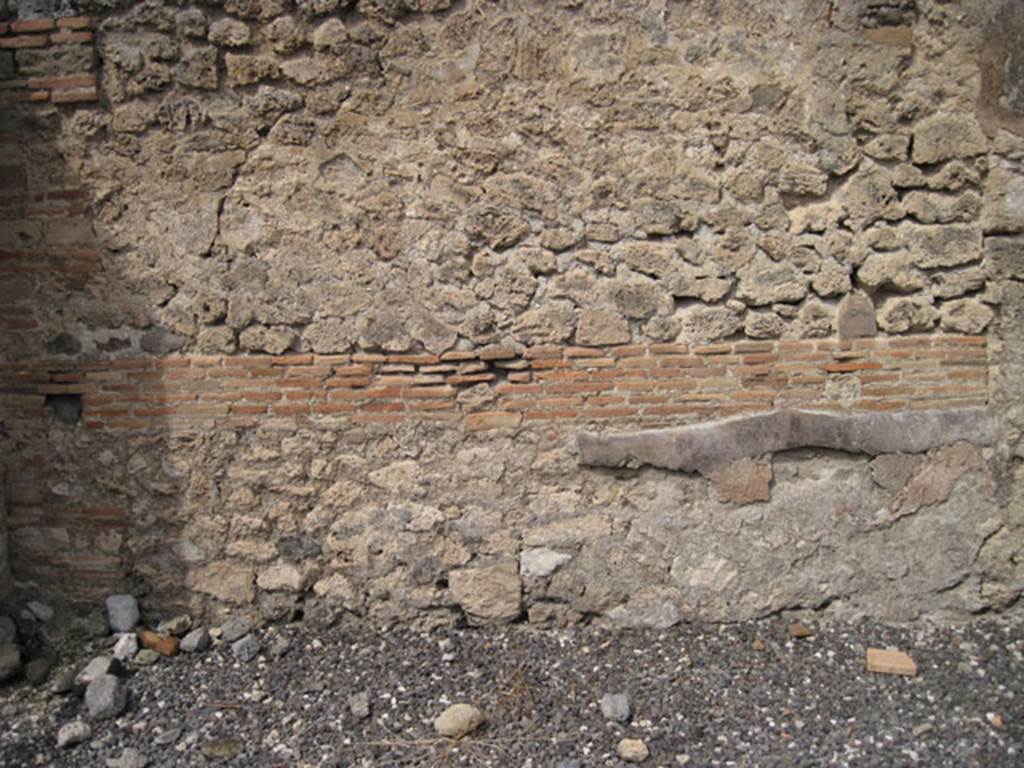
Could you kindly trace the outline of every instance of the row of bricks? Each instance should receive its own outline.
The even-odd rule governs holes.
[[[935,334],[884,338],[856,339],[848,349],[833,339],[785,341],[742,342],[691,346],[680,344],[626,345],[609,347],[535,346],[519,350],[512,348],[484,348],[479,350],[451,351],[440,354],[420,353],[381,354],[363,353],[326,355],[306,354],[265,355],[261,354],[227,356],[207,355],[120,358],[108,360],[75,362],[69,366],[81,371],[112,370],[155,370],[177,368],[255,368],[407,365],[424,372],[423,366],[480,361],[508,365],[512,361],[528,361],[533,369],[564,367],[552,360],[575,361],[577,366],[601,367],[593,360],[655,358],[678,359],[682,356],[713,357],[719,362],[726,356],[736,355],[748,360],[754,354],[773,354],[791,359],[803,353],[831,353],[835,359],[864,357],[869,351],[894,359],[944,357],[985,358],[986,337]],[[61,368],[69,364],[56,360],[41,360],[28,363],[0,363],[0,370]],[[84,259],[95,257],[95,250],[75,253]],[[4,256],[19,252],[0,251],[0,261]]]
[[[80,30],[91,29],[93,25],[92,18],[84,16],[69,16],[69,17],[16,20],[7,22],[0,22],[0,36],[5,35],[48,32],[54,30]]]

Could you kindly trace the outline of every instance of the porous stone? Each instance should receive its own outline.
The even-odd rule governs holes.
[[[881,329],[889,333],[903,333],[926,330],[934,326],[939,314],[929,301],[919,298],[888,298],[882,303],[877,312],[878,324]]]
[[[525,549],[519,554],[520,574],[523,579],[540,578],[545,578],[551,575],[560,567],[572,559],[572,555],[540,547]]]
[[[107,768],[145,768],[148,764],[148,758],[138,750],[131,747],[125,747],[118,756],[105,759]]]
[[[87,740],[92,736],[92,730],[88,723],[81,720],[76,720],[65,724],[58,729],[56,744],[59,749],[63,749],[71,747]]]
[[[214,22],[209,26],[208,40],[215,44],[232,48],[241,47],[247,45],[251,42],[251,32],[249,26],[243,22],[225,17]]]
[[[994,317],[993,311],[983,303],[970,299],[958,299],[942,303],[939,310],[939,317],[940,327],[945,331],[958,333],[975,334],[983,332],[991,322]]]
[[[932,164],[954,159],[970,157],[983,153],[987,147],[987,140],[976,120],[970,115],[962,115],[951,113],[940,113],[920,121],[914,131],[913,140],[912,159],[915,164]]]
[[[769,462],[743,458],[711,471],[710,478],[720,499],[725,502],[743,505],[761,501],[769,501],[771,497],[770,492],[772,477],[772,470]]]
[[[453,599],[465,612],[470,622],[474,624],[506,623],[515,620],[521,613],[521,584],[517,566],[514,562],[502,562],[494,565],[471,567],[450,571],[448,580]]]
[[[482,711],[473,705],[462,703],[456,703],[445,709],[434,721],[435,731],[441,736],[456,739],[462,738],[477,730],[486,722],[486,718]]]
[[[601,346],[627,343],[631,337],[628,321],[621,315],[612,311],[596,309],[584,309],[580,313],[576,330],[576,340],[578,344],[586,346]]]

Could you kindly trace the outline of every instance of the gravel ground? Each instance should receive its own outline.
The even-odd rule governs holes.
[[[814,625],[814,636],[791,641],[784,620],[721,626],[681,626],[667,631],[615,632],[586,629],[541,632],[527,627],[418,633],[402,630],[379,631],[354,623],[318,632],[296,625],[260,631],[262,655],[247,663],[237,662],[227,646],[163,660],[130,675],[130,707],[118,720],[94,723],[92,739],[69,749],[56,749],[56,729],[80,715],[80,701],[22,684],[0,690],[0,766],[104,766],[127,747],[137,749],[152,766],[504,766],[544,768],[624,765],[615,754],[622,737],[643,738],[651,753],[644,766],[1018,766],[1024,764],[1024,695],[1016,692],[1024,678],[1024,621],[987,621],[966,627],[896,629],[867,623]],[[431,722],[448,704],[462,701],[477,704],[489,716],[486,727],[456,743],[436,736]],[[866,647],[898,647],[914,656],[920,675],[911,679],[865,672],[864,655]],[[628,692],[634,716],[626,723],[605,722],[599,702],[609,692]],[[371,716],[361,720],[349,710],[350,695],[368,692]]]

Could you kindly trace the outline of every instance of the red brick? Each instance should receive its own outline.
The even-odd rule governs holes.
[[[441,361],[447,362],[450,361],[456,362],[460,361],[473,360],[477,358],[477,353],[474,351],[450,351],[443,353],[440,357]]]
[[[54,44],[65,44],[88,43],[93,41],[93,33],[90,31],[80,31],[63,30],[50,34],[50,42]]]
[[[43,47],[49,44],[49,36],[44,34],[37,35],[22,35],[14,37],[4,38],[0,38],[0,49],[17,49]]]
[[[96,87],[96,76],[89,74],[84,75],[72,75],[59,77],[29,78],[27,84],[29,88],[62,89]],[[50,193],[47,197],[51,200],[64,198],[56,197],[61,193]],[[82,195],[81,191],[77,193],[78,195]]]
[[[267,406],[253,405],[231,405],[229,410],[231,414],[248,415],[252,415],[265,414],[267,411]]]
[[[515,350],[508,348],[492,348],[482,350],[479,355],[480,360],[488,361],[509,360],[519,357]]]
[[[497,377],[492,373],[479,373],[481,374],[455,375],[447,377],[447,382],[452,385],[458,385],[485,382],[493,381]]]
[[[57,20],[57,27],[63,29],[87,29],[92,27],[92,21],[91,17],[81,16],[76,16],[72,17],[64,17]]]
[[[27,20],[17,20],[10,22],[10,31],[17,34],[24,33],[29,33],[49,31],[55,28],[57,23],[52,19],[31,19]]]
[[[348,403],[319,403],[312,406],[312,412],[320,414],[354,413],[355,406]]]
[[[854,372],[862,370],[875,370],[883,368],[882,363],[866,361],[857,361],[853,362],[828,364],[821,365],[821,369],[829,373],[843,373]]]

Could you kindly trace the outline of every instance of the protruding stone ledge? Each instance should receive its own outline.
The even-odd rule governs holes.
[[[578,436],[579,461],[585,465],[611,467],[635,467],[646,465],[679,471],[707,473],[716,467],[746,457],[753,457],[788,449],[817,448],[875,455],[893,453],[917,453],[962,440],[978,445],[990,445],[996,441],[997,425],[993,416],[984,407],[914,412],[841,414],[799,410],[780,410],[671,429],[605,434],[583,433]]]

